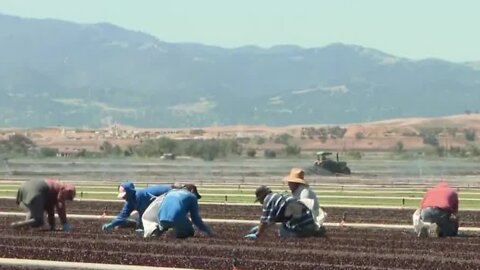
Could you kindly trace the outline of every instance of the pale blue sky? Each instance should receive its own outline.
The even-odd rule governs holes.
[[[307,0],[288,1],[276,0],[138,0],[0,0],[0,13],[37,18],[52,18],[85,23],[108,22],[130,29],[144,31],[168,42],[191,42],[228,47],[237,47],[245,45],[258,45],[264,47],[281,44],[293,44],[305,47],[320,47],[331,43],[340,42],[373,48],[399,56],[417,59],[433,57],[454,61],[480,61],[480,0],[449,1],[445,0]]]

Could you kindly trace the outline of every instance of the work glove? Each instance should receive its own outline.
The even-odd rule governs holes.
[[[111,223],[107,223],[102,225],[102,230],[105,231],[109,231],[113,229],[113,225]]]
[[[256,234],[258,232],[259,226],[257,225],[253,227],[249,230],[248,234]]]
[[[256,240],[258,237],[256,233],[251,233],[244,236],[245,239]]]
[[[71,225],[69,223],[65,223],[64,225],[63,223],[63,231],[66,232],[70,232],[71,228]]]

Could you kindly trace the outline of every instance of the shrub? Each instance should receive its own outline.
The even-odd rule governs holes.
[[[266,149],[264,152],[264,157],[267,158],[276,158],[276,152],[274,150]]]
[[[347,156],[351,157],[349,158],[360,160],[362,157],[362,153],[359,151],[349,151],[345,154],[347,154]]]
[[[301,148],[299,146],[295,145],[287,145],[284,150],[287,156],[298,156],[301,152]]]
[[[346,128],[342,128],[338,126],[336,126],[329,129],[329,133],[333,136],[330,137],[335,138],[343,138],[347,130]]]
[[[356,132],[355,134],[355,138],[358,140],[364,139],[365,137],[364,133],[362,132]]]
[[[471,142],[475,141],[476,138],[476,134],[475,130],[471,129],[466,129],[464,132],[465,138],[466,140]]]
[[[57,155],[58,151],[56,148],[52,148],[44,147],[42,148],[40,148],[40,155],[44,157],[55,157]]]
[[[446,149],[444,147],[440,146],[436,146],[435,148],[436,154],[440,157],[441,157],[445,156],[446,152]]]
[[[267,140],[263,137],[256,137],[256,138],[255,140],[257,145],[261,145],[265,143],[266,141]]]
[[[29,150],[34,148],[35,144],[27,137],[22,135],[16,134],[11,136],[8,139],[4,140],[0,140],[0,152],[7,153],[18,154],[23,155],[27,155],[27,154]]]
[[[433,134],[429,134],[424,136],[423,137],[423,142],[424,144],[428,144],[434,146],[438,146],[439,144],[439,142],[437,136]]]
[[[256,150],[252,148],[251,148],[247,150],[247,156],[252,158],[256,156]]]
[[[393,151],[394,149],[394,152],[398,153],[402,153],[404,150],[404,145],[402,141],[398,141],[395,145]]]
[[[289,140],[294,137],[289,134],[285,133],[282,134],[277,136],[274,141],[275,143],[288,145]]]
[[[106,154],[110,154],[112,152],[113,146],[110,142],[106,141],[104,141],[100,147],[100,150]]]

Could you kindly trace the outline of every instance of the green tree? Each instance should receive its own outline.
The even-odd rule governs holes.
[[[295,145],[287,145],[284,150],[287,156],[298,156],[301,152],[301,148],[299,146]]]
[[[108,155],[109,154],[112,152],[113,146],[110,142],[106,141],[104,141],[100,147],[100,150],[106,154]]]
[[[252,148],[251,148],[247,150],[247,156],[252,158],[256,156],[256,150]]]
[[[294,137],[293,136],[289,134],[285,133],[284,133],[280,135],[279,135],[275,138],[274,142],[280,144],[288,145],[290,139]]]
[[[404,152],[404,145],[402,141],[398,141],[395,145],[393,150],[395,151],[393,152],[400,153]]]
[[[467,129],[464,131],[464,135],[466,140],[471,142],[475,141],[476,137],[476,133],[474,129]]]
[[[343,138],[347,131],[347,129],[346,128],[342,128],[338,126],[334,126],[329,129],[329,133],[334,136],[331,137],[334,138]]]
[[[268,149],[267,149],[265,150],[264,151],[264,157],[267,158],[276,158],[276,151]]]
[[[22,135],[16,134],[11,136],[8,139],[4,140],[0,140],[0,152],[15,154],[22,155],[27,155],[29,150],[34,148],[35,144],[27,137]]]
[[[255,140],[256,140],[256,144],[259,145],[261,145],[265,143],[266,141],[267,140],[263,137],[257,136]]]
[[[355,134],[355,138],[358,140],[364,139],[365,137],[364,133],[362,132],[356,132]]]
[[[40,155],[44,157],[55,157],[59,151],[55,148],[42,147],[41,149],[40,147]]]
[[[434,146],[439,146],[439,142],[437,136],[434,134],[423,135],[423,142],[424,144],[428,144]]]
[[[157,148],[160,153],[159,153],[160,155],[164,153],[173,153],[175,152],[177,147],[177,143],[175,140],[165,137],[161,137],[161,138],[157,140],[158,148]]]
[[[112,149],[111,154],[115,156],[121,156],[122,154],[122,150],[120,146],[119,145],[115,145]]]

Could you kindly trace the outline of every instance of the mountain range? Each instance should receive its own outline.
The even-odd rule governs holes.
[[[318,48],[305,48],[287,45],[264,48],[248,46],[231,49],[190,43],[168,43],[142,32],[132,31],[107,23],[81,24],[49,19],[31,19],[0,15],[0,126],[7,127],[71,126],[76,127],[100,127],[114,122],[139,127],[184,127],[243,124],[287,125],[296,124],[338,124],[417,116],[440,116],[480,110],[480,62],[456,63],[435,59],[412,60],[387,54],[374,49],[337,43]]]

